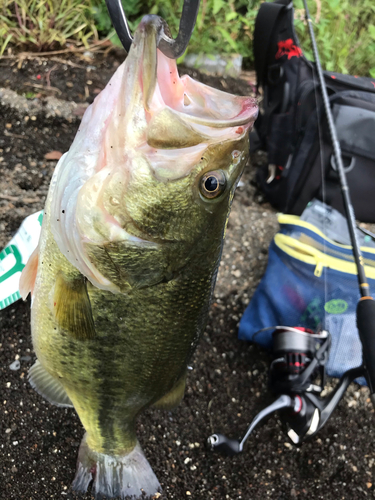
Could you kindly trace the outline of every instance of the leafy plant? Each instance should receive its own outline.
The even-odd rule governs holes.
[[[107,36],[113,29],[104,0],[0,0],[0,56],[9,43],[18,46],[24,46],[39,51],[53,48],[57,45],[65,45],[68,40],[72,38],[87,46],[90,37]],[[308,0],[310,12],[314,22],[314,28],[323,68],[341,72],[375,77],[375,0]],[[262,0],[201,0],[196,27],[188,47],[188,52],[210,55],[240,53],[245,59],[247,66],[251,66],[253,62],[253,51],[252,46],[255,21]],[[133,32],[144,14],[157,14],[164,18],[170,27],[173,35],[177,34],[182,10],[183,0],[122,0],[130,26]],[[303,0],[294,0],[295,14],[295,27],[306,57],[312,59],[312,53],[307,26],[304,20]],[[120,46],[118,38],[113,36],[112,41]]]
[[[310,15],[315,21],[313,25],[322,65],[327,70],[375,77],[375,3],[371,0],[333,0],[321,2],[317,0],[309,2]],[[305,54],[309,59],[313,58],[310,40],[304,16],[303,0],[295,0],[295,27]]]
[[[93,6],[92,11],[98,33],[103,36],[109,36],[113,45],[121,46],[121,43],[118,37],[113,30],[105,0],[93,0]],[[148,7],[144,0],[122,0],[128,23],[130,28],[134,31],[144,14],[147,13]]]
[[[88,47],[88,39],[98,37],[89,0],[84,3],[79,0],[2,0],[2,5],[0,9],[0,56],[10,42],[16,46],[26,46],[38,51],[53,49],[57,46],[64,46],[72,37]]]
[[[240,53],[246,56],[251,56],[252,25],[256,16],[257,8],[248,13],[248,0],[202,0],[194,32],[187,51],[210,54],[225,53]],[[131,28],[133,31],[145,14],[157,14],[166,20],[174,37],[177,35],[184,0],[123,0],[124,9]],[[99,33],[107,34],[111,29],[111,24],[106,7],[105,0],[93,0],[95,20],[96,20]]]
[[[112,24],[108,12],[105,0],[97,0],[93,2],[93,6],[92,10],[96,24],[98,32],[107,35],[112,29]],[[124,8],[130,26],[133,30],[142,16],[147,10],[148,6],[141,0],[127,0],[123,2]]]
[[[189,44],[188,51],[192,53],[221,54],[239,53],[246,57],[251,57],[251,51],[252,26],[255,15],[251,17],[251,11],[246,0],[203,0],[198,14],[196,26],[191,40]],[[182,9],[182,2],[179,0],[148,0],[152,13],[157,14],[166,19],[172,30],[172,32],[177,33]]]
[[[311,15],[314,21],[314,28],[323,67],[345,73],[375,76],[375,2],[371,0],[308,0]],[[195,29],[188,47],[189,53],[220,54],[239,53],[244,57],[247,64],[251,66],[253,59],[252,45],[255,20],[262,0],[202,0]],[[148,13],[161,15],[167,21],[173,34],[177,35],[183,0],[123,0],[124,8],[133,30],[143,15]],[[303,0],[295,0],[295,27],[306,57],[312,59],[312,53],[308,30],[304,17]],[[111,26],[104,0],[93,0],[97,10],[100,15],[97,19],[100,27],[105,27],[104,34]]]

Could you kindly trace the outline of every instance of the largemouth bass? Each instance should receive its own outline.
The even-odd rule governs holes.
[[[22,275],[21,290],[24,298],[32,291],[31,327],[33,343],[38,359],[29,372],[30,384],[52,404],[74,407],[86,431],[79,451],[77,471],[73,484],[73,490],[85,492],[93,480],[92,490],[96,496],[121,497],[153,494],[161,487],[136,439],[135,420],[141,411],[151,406],[162,409],[172,409],[183,398],[187,366],[206,323],[209,304],[215,281],[232,197],[248,156],[248,133],[258,113],[254,99],[230,95],[199,83],[186,76],[179,78],[175,61],[167,58],[158,50],[159,18],[147,15],[138,26],[128,57],[86,112],[70,150],[61,158],[54,172],[46,202],[40,242]]]

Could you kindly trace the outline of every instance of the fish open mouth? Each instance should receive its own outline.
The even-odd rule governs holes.
[[[179,149],[190,148],[202,143],[207,144],[225,139],[235,138],[245,134],[256,118],[257,114],[257,108],[255,100],[249,97],[235,96],[212,88],[194,80],[187,75],[180,77],[178,71],[176,61],[165,56],[160,50],[156,49],[157,41],[157,28],[150,26],[151,21],[147,17],[147,21],[141,23],[135,37],[136,47],[129,57],[136,57],[139,64],[139,71],[138,76],[143,95],[143,103],[147,125],[146,143],[151,147],[163,149]]]

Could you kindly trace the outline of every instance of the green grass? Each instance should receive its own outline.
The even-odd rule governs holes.
[[[2,55],[9,44],[16,47],[23,48],[33,51],[40,51],[51,50],[65,46],[70,39],[88,46],[88,40],[98,37],[90,0],[85,2],[78,0],[0,0],[0,55]]]
[[[308,2],[312,19],[317,21],[313,25],[322,64],[326,70],[350,74],[375,77],[375,0],[321,0],[321,12],[317,15],[317,3],[313,1]],[[309,59],[313,59],[311,45],[307,27],[304,20],[303,0],[295,0],[296,18],[295,27],[305,54]]]
[[[187,51],[194,53],[201,53],[212,54],[223,53],[227,54],[234,53],[240,53],[246,57],[251,57],[252,29],[257,9],[252,8],[247,0],[201,0],[196,26]],[[157,14],[164,18],[171,29],[173,36],[177,36],[182,8],[183,0],[123,0],[124,9],[128,19],[130,27],[134,30],[144,14]],[[104,34],[108,33],[111,26],[104,0],[93,0],[94,4],[95,17],[97,22],[98,31]]]
[[[308,4],[314,23],[314,29],[318,44],[322,66],[328,70],[375,77],[375,0],[309,0]],[[247,65],[251,66],[253,61],[252,44],[255,20],[261,1],[257,0],[202,0],[194,33],[188,47],[189,53],[220,54],[239,53],[244,57]],[[124,7],[133,30],[144,13],[158,14],[168,22],[173,34],[177,34],[182,7],[182,0],[123,0]],[[304,20],[303,0],[295,0],[295,27],[305,55],[312,60],[312,51],[307,27]],[[95,14],[99,27],[105,27],[104,34],[111,28],[105,5],[105,0],[93,0],[95,7]]]
[[[108,36],[112,29],[104,0],[0,0],[0,54],[10,45],[36,51],[47,50],[66,45],[67,41],[72,39],[86,46],[92,38]],[[308,0],[323,67],[329,70],[375,77],[375,0]],[[252,40],[255,20],[261,0],[202,0],[195,29],[188,48],[189,53],[218,54],[240,53],[249,67],[253,63]],[[123,0],[124,8],[133,31],[143,15],[149,13],[161,15],[168,23],[174,36],[177,35],[183,0]],[[295,26],[305,55],[311,59],[312,53],[307,27],[304,21],[303,0],[295,0]]]

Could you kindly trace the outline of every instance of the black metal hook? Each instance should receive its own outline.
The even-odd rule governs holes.
[[[179,32],[175,40],[164,33],[159,42],[159,49],[168,57],[172,59],[177,59],[184,53],[190,40],[195,24],[200,4],[200,0],[184,0],[183,8],[179,28]],[[126,51],[129,52],[133,39],[127,20],[122,4],[121,0],[106,0],[106,3],[112,23],[119,38]]]

